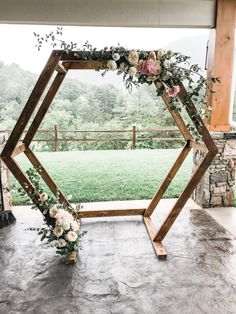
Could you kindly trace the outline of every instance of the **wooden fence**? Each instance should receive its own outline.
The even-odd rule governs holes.
[[[159,132],[164,133],[170,133],[175,134],[180,132],[178,128],[170,127],[156,128],[138,129],[134,125],[132,129],[116,130],[60,130],[56,124],[53,129],[44,130],[40,128],[36,133],[36,138],[39,133],[51,134],[52,136],[50,139],[34,138],[32,142],[50,142],[54,143],[54,150],[59,152],[59,143],[62,142],[83,141],[98,142],[124,141],[128,141],[132,142],[131,149],[136,149],[136,143],[139,141],[145,141],[149,140],[156,141],[166,141],[168,142],[177,141],[181,142],[185,140],[180,137],[166,137],[162,136],[146,137],[140,137],[137,135],[144,133],[155,133]],[[125,133],[130,133],[130,137],[127,138],[123,137],[99,138],[91,137],[61,137],[61,135],[66,134],[71,134],[76,134],[78,133],[82,134],[86,133],[89,134],[93,133],[97,134],[110,133],[120,134]],[[9,130],[0,130],[0,132],[8,133],[12,132]]]

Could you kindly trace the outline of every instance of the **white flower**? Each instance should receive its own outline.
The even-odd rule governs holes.
[[[110,60],[107,62],[107,66],[109,70],[114,71],[117,69],[117,65],[115,61],[114,60]]]
[[[72,231],[70,231],[66,234],[66,239],[67,237],[68,241],[72,242],[76,241],[78,236],[76,232]]]
[[[78,221],[73,221],[71,224],[71,226],[73,230],[73,231],[78,232],[80,229],[80,225],[79,221],[77,222]]]
[[[138,53],[134,50],[133,50],[129,53],[128,60],[131,65],[137,65],[138,63],[139,57]]]
[[[47,193],[43,192],[44,193],[39,194],[39,198],[41,202],[44,202],[48,200],[48,196]]]
[[[58,212],[58,210],[56,206],[54,206],[49,209],[49,213],[50,217],[55,218],[55,217]]]
[[[125,72],[127,68],[126,64],[123,62],[120,64],[119,70],[122,72]]]
[[[120,58],[120,57],[119,53],[114,53],[112,56],[112,57],[114,61],[118,61]]]
[[[173,51],[172,50],[168,50],[167,53],[168,56],[171,57],[173,56]]]
[[[160,58],[164,56],[165,55],[165,51],[162,49],[158,49],[157,52],[157,56]]]
[[[66,240],[62,238],[60,238],[59,240],[58,238],[57,245],[60,249],[61,248],[65,247],[67,244]]]
[[[67,211],[62,209],[60,210],[59,210],[57,214],[55,216],[56,219],[60,219],[64,220],[73,221],[73,216]]]
[[[57,219],[55,224],[57,225],[55,226],[62,226],[63,220],[59,218],[60,219]]]
[[[65,230],[69,230],[70,228],[70,222],[68,221],[63,221],[62,224],[62,228]]]
[[[171,68],[170,67],[170,61],[169,60],[165,60],[163,63],[163,66],[167,69]]]
[[[63,233],[63,228],[61,226],[57,226],[53,229],[53,233],[56,237],[60,237]]]
[[[137,71],[137,69],[136,68],[132,66],[132,67],[129,68],[129,70],[128,74],[132,77],[136,75]]]

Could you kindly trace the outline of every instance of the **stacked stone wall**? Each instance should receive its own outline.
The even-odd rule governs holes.
[[[211,134],[218,148],[218,153],[199,184],[193,193],[192,198],[200,205],[204,207],[227,207],[234,206],[234,192],[235,178],[236,156],[236,132],[222,133],[224,132],[219,132]],[[193,162],[194,165],[193,170],[194,171],[204,157],[204,153],[197,150],[194,151]]]

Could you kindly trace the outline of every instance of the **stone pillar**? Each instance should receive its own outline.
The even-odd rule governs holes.
[[[193,193],[192,197],[195,202],[201,206],[206,208],[211,207],[229,207],[234,206],[234,191],[235,179],[236,157],[236,132],[215,132],[211,134],[218,148],[218,153],[195,190]],[[193,172],[200,163],[205,154],[195,149],[193,159]]]

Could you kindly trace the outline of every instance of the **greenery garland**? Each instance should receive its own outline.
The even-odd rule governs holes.
[[[56,31],[52,31],[44,35],[33,33],[37,41],[36,47],[39,51],[44,44],[49,44],[54,48],[64,49],[66,53],[71,53],[80,60],[95,60],[104,61],[104,65],[98,70],[104,76],[107,71],[115,71],[119,76],[121,74],[127,90],[131,91],[133,86],[138,86],[145,83],[149,85],[155,84],[157,88],[156,90],[157,96],[161,96],[165,91],[170,97],[170,103],[171,109],[175,112],[181,112],[183,104],[179,100],[178,95],[181,84],[185,85],[187,90],[187,97],[186,101],[192,101],[198,110],[198,115],[203,118],[210,116],[211,106],[207,101],[209,94],[214,92],[212,89],[212,83],[220,83],[220,78],[208,78],[207,80],[201,72],[201,68],[196,64],[191,65],[189,56],[184,55],[179,52],[174,52],[170,50],[159,49],[156,51],[128,50],[119,45],[116,47],[105,47],[101,50],[97,50],[87,41],[81,46],[72,41],[67,42],[59,38],[63,35],[63,27],[57,27]],[[196,139],[200,138],[199,134],[190,122],[187,126],[189,130]],[[159,87],[156,83],[161,83]],[[197,119],[196,115],[194,118]]]

